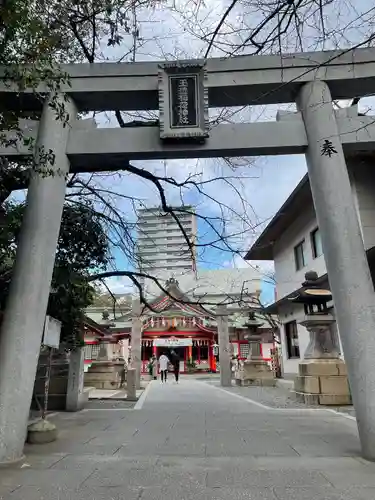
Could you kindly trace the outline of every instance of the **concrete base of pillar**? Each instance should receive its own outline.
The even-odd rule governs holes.
[[[241,386],[276,386],[276,380],[272,371],[267,362],[262,359],[257,360],[255,359],[253,360],[248,360],[244,361],[243,366],[237,371],[235,375],[235,379],[236,385]]]
[[[85,374],[84,379],[84,385],[100,389],[109,390],[120,389],[123,385],[125,381],[124,372],[124,363],[112,361],[97,361],[93,363]]]
[[[27,441],[30,444],[44,444],[52,442],[57,439],[57,429],[55,425],[47,420],[41,420],[32,424],[28,428]]]
[[[309,405],[317,405],[340,406],[351,404],[351,399],[345,363],[339,359],[321,360],[314,359],[310,360],[306,360],[299,364],[299,375],[295,378],[294,387],[294,392],[296,399]]]

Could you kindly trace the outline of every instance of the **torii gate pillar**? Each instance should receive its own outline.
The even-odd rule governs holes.
[[[141,355],[142,322],[141,317],[141,304],[139,298],[134,298],[132,302],[132,311],[131,315],[132,319],[131,334],[131,366],[136,369],[135,376],[135,380],[136,388],[138,391],[141,387],[140,381],[141,377],[141,368],[142,364]]]
[[[16,260],[0,335],[0,463],[9,463],[16,462],[22,458],[32,395],[48,301],[66,188],[66,176],[69,171],[69,162],[65,152],[70,126],[56,118],[56,112],[49,104],[50,100],[46,98],[40,123],[36,147],[35,159],[39,169],[35,170],[30,180],[25,211],[16,256]],[[58,102],[62,103],[72,122],[76,119],[76,109],[72,102],[57,95]],[[49,151],[53,152],[54,162],[45,161]],[[52,170],[47,175],[45,168]]]
[[[341,340],[348,369],[350,387],[355,408],[363,455],[366,459],[375,460],[375,365],[374,361],[375,347],[375,293],[353,198],[345,159],[332,103],[332,98],[328,85],[321,80],[306,84],[302,89],[298,99],[298,104],[303,116],[308,142],[306,157],[311,188],[319,226],[322,237],[322,242]]]
[[[230,387],[232,384],[231,361],[230,344],[229,334],[228,315],[227,306],[223,305],[217,307],[216,313],[217,317],[217,323],[219,346],[220,377],[220,382],[221,386],[226,387]]]

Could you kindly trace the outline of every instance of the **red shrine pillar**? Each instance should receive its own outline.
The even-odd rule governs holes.
[[[209,347],[209,357],[210,369],[214,372],[216,372],[216,361],[215,357],[213,353],[213,344],[210,344]]]

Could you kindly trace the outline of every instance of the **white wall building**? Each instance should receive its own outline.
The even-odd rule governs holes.
[[[291,303],[289,299],[301,286],[307,271],[316,271],[322,280],[322,286],[329,287],[327,272],[308,176],[306,175],[301,181],[244,257],[248,260],[273,260],[275,268],[276,290],[276,301],[267,308],[268,312],[278,314],[281,324],[281,338],[283,357],[283,367],[285,376],[297,373],[299,363],[306,349],[309,339],[308,331],[297,322],[303,317],[303,306]],[[371,158],[357,156],[347,160],[352,187],[352,191],[362,232],[363,239],[373,278],[375,273],[375,179]],[[336,323],[334,323],[331,334],[338,336]],[[334,308],[332,303],[332,311],[334,315]]]
[[[138,210],[138,231],[137,240],[139,269],[144,272],[149,273],[157,277],[168,279],[172,274],[178,275],[195,270],[195,249],[190,249],[186,237],[188,237],[190,242],[195,242],[197,232],[196,221],[196,217],[194,213],[194,208],[190,206],[180,207],[174,207],[174,212],[181,224],[183,231],[171,214],[165,213],[159,208],[147,208]]]

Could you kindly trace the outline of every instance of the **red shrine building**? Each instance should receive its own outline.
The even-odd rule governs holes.
[[[216,319],[209,309],[202,306],[183,294],[176,279],[172,278],[166,282],[167,293],[161,293],[159,297],[150,301],[142,316],[142,371],[146,373],[149,360],[154,353],[158,358],[162,352],[167,352],[173,348],[179,356],[181,365],[180,372],[203,371],[217,371],[216,357],[218,340]],[[98,354],[100,344],[106,343],[110,359],[123,358],[128,359],[131,354],[131,307],[129,301],[122,306],[127,311],[111,319],[109,311],[102,309],[102,321],[88,321],[85,326],[85,362],[88,366],[95,360]],[[238,315],[229,316],[229,328],[232,353],[240,358],[246,358],[248,351],[248,343],[244,336],[249,332],[246,323],[247,315]],[[265,324],[258,330],[262,333],[263,358],[270,359],[269,353],[273,346],[273,333]],[[98,307],[87,311],[89,319],[100,312]]]

